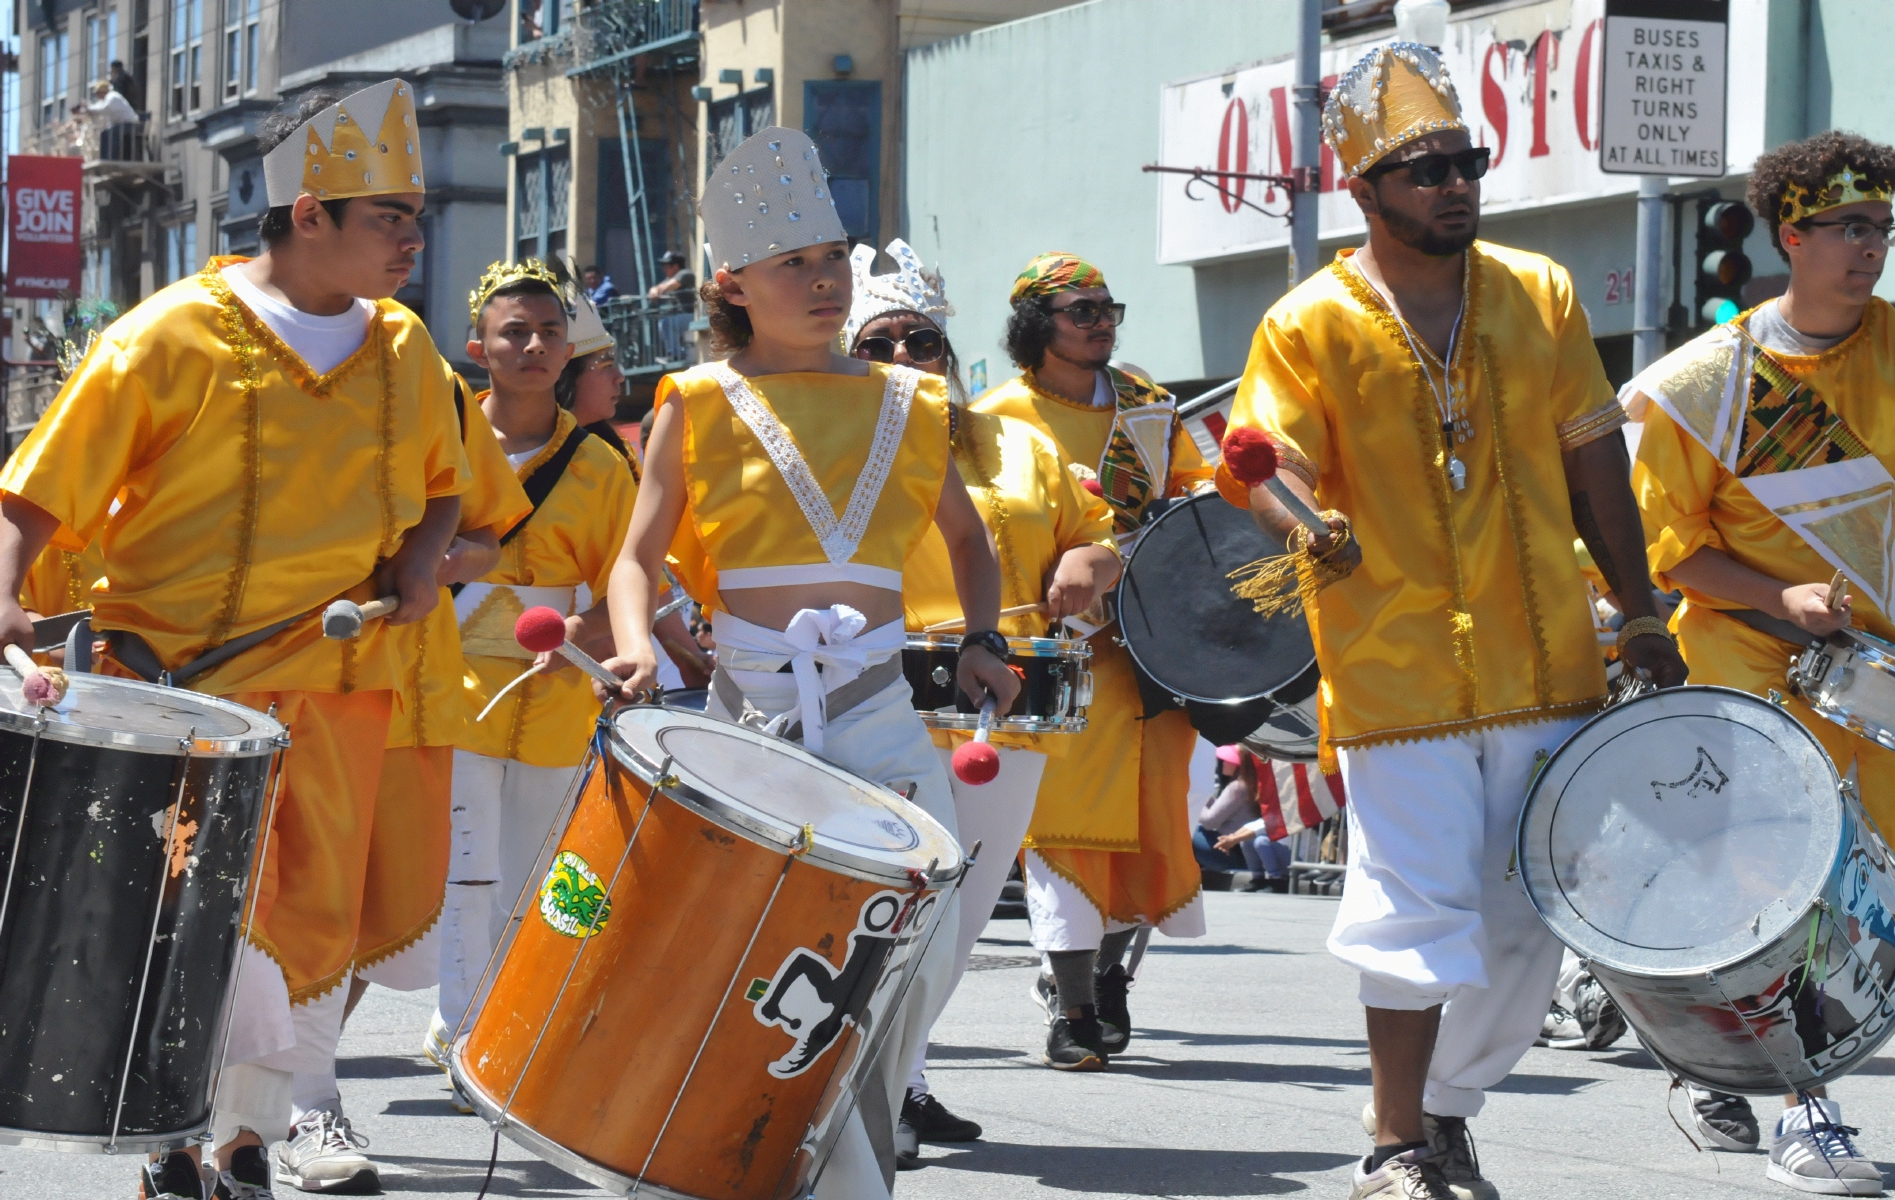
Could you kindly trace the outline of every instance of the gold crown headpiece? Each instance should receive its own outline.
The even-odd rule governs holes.
[[[302,192],[324,200],[425,191],[413,87],[401,79],[391,79],[352,94],[316,114],[264,157],[266,193],[270,207],[290,206]]]
[[[1432,132],[1466,129],[1457,94],[1446,69],[1435,50],[1417,43],[1397,42],[1371,50],[1345,74],[1328,97],[1322,116],[1323,135],[1347,177],[1357,177],[1399,146]]]
[[[496,262],[491,264],[480,278],[469,299],[471,321],[476,324],[485,305],[499,289],[526,280],[539,281],[549,286],[563,307],[567,306],[561,278],[546,264],[539,260],[530,258],[520,262]]]
[[[1794,224],[1828,210],[1848,204],[1867,201],[1889,201],[1895,198],[1895,187],[1885,184],[1877,184],[1867,176],[1856,172],[1853,167],[1845,166],[1812,195],[1807,188],[1794,184],[1789,185],[1779,205],[1779,224]]]

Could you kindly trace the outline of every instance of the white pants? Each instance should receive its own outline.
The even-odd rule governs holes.
[[[996,747],[1000,763],[998,775],[986,785],[970,785],[951,774],[952,751],[937,749],[951,782],[959,840],[967,850],[980,843],[980,856],[958,891],[962,916],[950,975],[943,997],[951,997],[966,969],[970,955],[999,898],[1029,824],[1047,757],[1038,751],[1014,747]],[[925,1037],[916,1048],[906,1088],[920,1095],[929,1091],[925,1075],[927,1044]]]
[[[284,1136],[293,1122],[330,1099],[333,1088],[333,1056],[340,1037],[348,987],[343,983],[304,1004],[291,1006],[281,970],[267,955],[246,942],[242,948],[243,962],[231,1010],[229,1040],[217,1088],[210,1132],[213,1148],[227,1143],[247,1127],[269,1142]],[[292,1078],[308,1079],[308,1087],[292,1088]]]
[[[1577,718],[1484,730],[1458,736],[1339,750],[1341,773],[1348,794],[1348,859],[1344,892],[1327,946],[1336,957],[1361,973],[1359,998],[1365,1006],[1414,1012],[1445,1004],[1423,1099],[1425,1111],[1438,1116],[1474,1117],[1481,1110],[1485,1089],[1503,1080],[1538,1035],[1553,995],[1563,949],[1539,919],[1518,880],[1506,878],[1536,750],[1553,751],[1581,723]]]
[[[888,1200],[894,1175],[893,1131],[916,1051],[925,1049],[927,1035],[951,988],[960,906],[957,898],[942,908],[934,937],[917,969],[900,1010],[892,1015],[883,1049],[819,1181],[815,1200]],[[912,691],[904,679],[900,679],[849,711],[826,720],[822,757],[869,780],[901,792],[915,784],[914,802],[954,834],[957,828],[950,776],[913,707]],[[719,660],[743,687],[750,704],[772,718],[800,706],[794,675],[773,673],[754,646],[741,649],[719,642]],[[711,717],[732,718],[713,694],[706,708]],[[716,623],[721,635],[727,620],[720,612]]]
[[[477,1000],[477,990],[517,900],[539,858],[544,843],[575,779],[577,767],[544,767],[457,750],[454,754],[451,813],[452,849],[439,931],[439,1013],[447,1028],[457,1031]]]
[[[1026,895],[1033,946],[1041,952],[1099,949],[1104,934],[1136,928],[1137,924],[1107,919],[1076,886],[1052,869],[1034,850],[1026,853]],[[1204,936],[1206,928],[1201,891],[1186,905],[1155,925],[1156,930],[1171,938],[1192,938]]]

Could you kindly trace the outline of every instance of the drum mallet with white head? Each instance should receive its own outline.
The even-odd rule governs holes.
[[[331,639],[345,640],[357,637],[366,621],[384,617],[392,613],[399,607],[400,597],[394,596],[381,598],[360,605],[346,599],[339,599],[324,609],[322,616],[323,637]]]
[[[604,668],[599,662],[583,651],[571,645],[567,638],[564,618],[554,608],[538,606],[524,611],[516,621],[515,634],[517,642],[524,648],[535,653],[558,652],[607,687],[609,694],[618,694],[625,681]]]
[[[23,697],[28,703],[38,706],[54,706],[62,701],[69,687],[69,680],[65,672],[57,668],[39,666],[25,649],[16,644],[7,644],[5,648],[5,656],[9,666],[21,676]]]
[[[1267,435],[1252,427],[1240,426],[1229,433],[1222,446],[1223,459],[1233,478],[1250,488],[1262,483],[1285,509],[1315,537],[1329,537],[1334,531],[1278,478],[1279,455],[1276,445]]]
[[[974,786],[987,785],[997,776],[1000,764],[997,750],[988,743],[996,707],[996,699],[990,692],[981,707],[978,727],[974,740],[963,744],[954,751],[951,761],[954,773],[961,782]]]

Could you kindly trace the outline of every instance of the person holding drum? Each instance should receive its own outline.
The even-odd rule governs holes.
[[[716,276],[701,289],[714,339],[729,358],[664,377],[659,387],[643,487],[609,592],[622,699],[645,697],[657,678],[650,623],[668,559],[692,598],[714,611],[718,667],[707,712],[801,739],[807,749],[874,782],[903,791],[952,833],[956,824],[950,783],[901,672],[903,568],[931,524],[941,529],[968,629],[959,661],[958,683],[969,696],[990,695],[1004,714],[1019,690],[998,625],[1000,576],[990,536],[950,460],[946,389],[939,377],[840,355],[836,344],[851,307],[850,249],[814,144],[800,131],[770,127],[749,138],[713,169],[701,205]],[[895,1166],[893,1134],[913,1059],[946,996],[959,917],[951,902],[937,909],[938,928],[893,1025],[870,1094],[863,1094],[817,1192],[822,1196],[886,1197]]]
[[[1624,661],[1665,687],[1683,682],[1686,672],[1638,574],[1642,548],[1615,401],[1567,272],[1543,257],[1476,241],[1487,150],[1472,145],[1453,85],[1435,51],[1413,42],[1374,48],[1343,77],[1325,104],[1323,127],[1369,235],[1271,307],[1257,330],[1224,445],[1219,488],[1278,539],[1300,538],[1311,587],[1308,614],[1322,671],[1323,758],[1338,762],[1348,798],[1348,865],[1329,950],[1360,974],[1375,1094],[1363,1120],[1376,1145],[1356,1168],[1352,1197],[1495,1197],[1479,1170],[1466,1123],[1537,1038],[1553,993],[1562,950],[1509,873],[1516,826],[1538,752],[1551,752],[1605,700],[1606,680],[1571,541],[1576,528],[1631,617],[1621,635]],[[1302,509],[1326,508],[1320,537],[1278,500],[1272,485],[1284,487]]]
[[[1091,636],[1093,689],[1087,729],[1047,765],[1027,839],[1027,897],[1035,946],[1049,957],[1051,973],[1035,987],[1051,1026],[1044,1061],[1058,1069],[1098,1070],[1130,1041],[1129,978],[1121,962],[1141,923],[1156,925],[1171,938],[1203,935],[1201,880],[1188,816],[1189,762],[1197,734],[1183,710],[1168,711],[1146,719],[1130,655],[1114,638],[1106,614],[1095,612],[1075,627]],[[1049,436],[1111,510],[1115,538],[1125,551],[1164,500],[1207,485],[1210,474],[1167,392],[1144,378],[1109,366],[1125,306],[1114,301],[1100,268],[1074,255],[1048,252],[1033,259],[1013,283],[1006,348],[1023,373],[986,393],[974,406],[978,412],[1023,419]]]
[[[950,309],[939,276],[925,271],[911,247],[897,239],[886,250],[900,269],[890,274],[873,274],[874,248],[858,245],[852,253],[853,303],[843,339],[857,359],[908,365],[945,378],[956,405],[948,411],[954,465],[996,543],[1001,571],[1002,618],[999,629],[1010,637],[1041,637],[1052,621],[1084,612],[1117,577],[1120,563],[1107,506],[1082,488],[1052,440],[1025,421],[968,411],[945,328]],[[982,853],[960,888],[963,919],[955,952],[951,993],[998,898],[1028,826],[1048,758],[1066,753],[1073,736],[995,731],[990,738],[1000,759],[996,776],[979,786],[951,777],[958,833],[964,845],[982,844]],[[955,623],[963,618],[946,543],[931,529],[907,562],[902,583],[906,625],[911,632]],[[898,1163],[917,1166],[919,1141],[955,1142],[978,1139],[980,1126],[954,1115],[932,1095],[925,1075],[925,1041],[916,1050],[897,1133]],[[936,729],[932,736],[945,766],[971,733]]]
[[[1895,385],[1895,310],[1872,292],[1887,263],[1895,182],[1895,148],[1834,130],[1769,150],[1753,166],[1746,198],[1789,267],[1789,290],[1690,342],[1643,372],[1628,387],[1628,406],[1646,413],[1634,474],[1646,528],[1651,568],[1661,586],[1682,588],[1684,600],[1671,621],[1694,681],[1767,695],[1785,692],[1785,665],[1813,640],[1855,629],[1885,641],[1895,640],[1895,595],[1890,595],[1880,532],[1864,541],[1844,519],[1825,520],[1826,511],[1846,512],[1867,490],[1895,486],[1895,416],[1886,400]],[[1836,1103],[1818,1088],[1805,1097],[1789,1095],[1775,1129],[1767,1176],[1794,1189],[1835,1194],[1880,1195],[1880,1170],[1855,1150]],[[1895,829],[1895,754],[1790,695],[1784,701],[1844,772],[1854,771],[1860,803],[1882,830]],[[1760,1130],[1744,1098],[1692,1087],[1699,1128],[1727,1148],[1757,1148]],[[1727,418],[1709,401],[1739,397]]]
[[[390,298],[408,280],[424,241],[417,221],[425,198],[412,86],[393,78],[343,98],[317,92],[269,117],[260,133],[268,201],[257,259],[220,258],[142,303],[108,330],[0,476],[0,643],[31,644],[31,628],[14,599],[25,568],[48,541],[75,550],[100,535],[108,586],[96,594],[93,624],[109,643],[105,673],[166,679],[276,715],[293,733],[258,874],[255,922],[248,933],[209,1137],[220,1169],[218,1196],[238,1200],[269,1194],[271,1172],[262,1147],[290,1130],[292,1072],[326,1068],[359,946],[367,858],[397,665],[384,627],[422,620],[438,602],[437,576],[455,534],[470,473],[458,432],[451,374],[418,318]],[[323,637],[322,609],[341,598],[399,597],[392,612],[344,641]],[[193,1164],[176,1152],[146,1174],[147,1192],[197,1195]]]

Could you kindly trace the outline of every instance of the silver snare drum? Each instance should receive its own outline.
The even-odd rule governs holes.
[[[1859,631],[1844,630],[1807,648],[1792,664],[1787,679],[1791,691],[1807,702],[1819,715],[1889,749],[1895,750],[1895,645]]]
[[[1779,1093],[1822,1085],[1863,1063],[1895,1032],[1895,1006],[1887,990],[1895,969],[1895,888],[1887,847],[1813,736],[1778,705],[1729,688],[1685,687],[1650,694],[1608,709],[1580,728],[1547,762],[1530,789],[1518,829],[1518,867],[1530,899],[1552,932],[1585,961],[1656,1056],[1675,1074],[1703,1086],[1737,1093]]]
[[[1086,711],[1092,697],[1091,646],[1082,639],[1012,637],[1009,641],[1008,663],[1022,675],[1022,688],[1010,713],[994,722],[995,730],[1020,733],[1080,733],[1087,727]],[[956,677],[961,638],[954,634],[909,632],[903,658],[904,673],[913,691],[915,707],[929,728],[972,731],[978,729],[978,710],[959,692]]]

